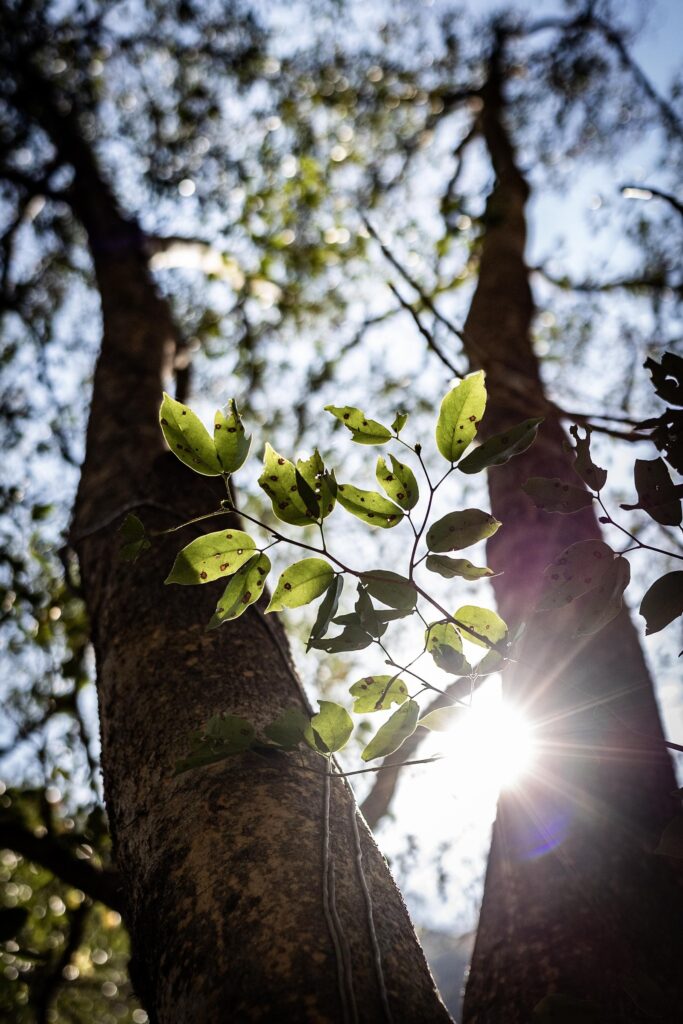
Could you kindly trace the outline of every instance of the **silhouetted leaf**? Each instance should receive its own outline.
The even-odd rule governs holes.
[[[418,596],[413,584],[405,577],[388,570],[377,569],[362,573],[361,580],[365,584],[370,595],[383,604],[398,610],[409,611],[415,607]]]
[[[646,621],[646,634],[650,635],[659,631],[683,614],[683,571],[675,571],[667,574],[655,581],[650,587],[642,599],[639,611]]]
[[[575,448],[571,449],[575,452],[574,469],[591,491],[598,492],[602,489],[607,479],[607,471],[595,465],[592,460],[590,452],[590,446],[591,428],[586,427],[584,439],[579,436],[579,431],[577,425],[573,425],[568,429],[575,442]]]
[[[343,588],[343,577],[340,573],[335,578],[319,607],[316,619],[307,643],[307,652],[316,641],[323,637],[336,613],[340,596]]]
[[[634,464],[634,481],[639,500],[636,505],[622,504],[621,507],[626,510],[641,509],[648,513],[655,521],[663,525],[676,526],[682,522],[682,512],[680,496],[683,492],[683,486],[674,485],[665,463],[661,458],[651,460],[636,460]]]
[[[151,544],[146,534],[145,528],[141,520],[135,515],[129,513],[119,528],[118,533],[122,543],[118,553],[119,559],[123,561],[135,562],[142,552],[150,548]]]

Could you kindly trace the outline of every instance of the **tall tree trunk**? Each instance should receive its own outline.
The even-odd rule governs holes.
[[[272,761],[250,755],[174,777],[174,763],[187,751],[189,733],[219,711],[242,715],[259,727],[288,707],[307,708],[280,625],[256,606],[213,633],[204,631],[217,597],[211,588],[165,588],[162,582],[180,542],[174,534],[132,567],[117,562],[116,529],[130,505],[137,505],[150,530],[168,528],[217,501],[212,485],[183,468],[163,447],[158,424],[162,369],[177,337],[169,308],[156,292],[148,270],[140,228],[121,214],[78,130],[77,118],[60,113],[47,84],[26,64],[17,68],[17,104],[43,127],[76,175],[70,201],[87,234],[102,304],[103,340],[95,376],[86,452],[73,526],[96,653],[104,783],[117,867],[124,886],[125,920],[132,938],[134,982],[153,1022],[193,1024],[223,1020],[447,1022],[450,1018],[438,996],[402,900],[344,781],[331,783],[331,885],[323,895],[324,776],[301,768],[293,756]],[[304,766],[322,772],[322,760],[309,752]]]
[[[525,260],[527,183],[519,169],[506,125],[503,97],[501,37],[494,48],[479,123],[495,173],[495,184],[487,202],[478,283],[465,326],[466,350],[472,367],[486,370],[489,399],[485,429],[497,433],[531,415],[546,416],[537,441],[525,454],[489,472],[491,509],[505,526],[489,542],[489,562],[504,573],[493,580],[500,613],[510,623],[529,620],[519,663],[504,676],[505,695],[538,722],[540,752],[531,777],[500,799],[486,878],[482,911],[464,1006],[465,1024],[527,1024],[544,996],[587,1002],[594,1006],[556,1019],[599,1020],[605,1024],[675,1019],[683,1004],[683,922],[680,880],[669,863],[652,853],[664,826],[675,813],[675,778],[665,746],[651,681],[633,626],[625,609],[607,628],[585,642],[572,641],[568,615],[532,614],[545,568],[563,548],[578,540],[599,537],[599,527],[591,509],[569,517],[539,512],[519,488],[531,476],[559,477],[579,485],[563,450],[564,431],[546,399],[531,341],[532,299]]]

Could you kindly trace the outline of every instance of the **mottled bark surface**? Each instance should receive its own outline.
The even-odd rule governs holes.
[[[491,509],[505,525],[489,543],[488,563],[504,574],[492,580],[501,615],[512,625],[526,618],[528,627],[519,661],[504,677],[505,694],[537,721],[540,750],[532,775],[516,792],[504,793],[499,804],[485,886],[483,906],[464,1007],[466,1024],[527,1024],[540,1001],[549,994],[590,1003],[567,1019],[615,1024],[675,1020],[683,1003],[680,966],[683,956],[681,880],[668,862],[652,853],[663,827],[675,812],[673,770],[666,751],[651,681],[634,628],[625,610],[594,638],[572,640],[571,614],[531,614],[542,583],[542,570],[561,550],[577,540],[600,536],[592,509],[570,517],[539,512],[519,488],[531,476],[559,477],[579,485],[562,448],[564,434],[556,415],[545,400],[530,335],[533,305],[524,258],[527,185],[518,169],[506,127],[497,52],[482,97],[481,129],[497,178],[488,201],[478,284],[464,331],[471,366],[486,369],[489,404],[485,425],[492,434],[535,414],[546,416],[537,441],[525,454],[489,472]]]
[[[239,714],[262,726],[287,707],[306,707],[279,624],[256,607],[213,633],[204,631],[217,597],[215,588],[164,587],[163,580],[181,543],[194,534],[171,536],[133,566],[117,561],[116,529],[131,504],[152,532],[216,505],[213,483],[186,470],[163,447],[158,422],[162,369],[177,336],[167,305],[154,293],[139,227],[121,215],[80,135],[74,114],[61,115],[46,85],[27,67],[18,69],[18,102],[44,127],[76,173],[71,203],[87,232],[102,303],[103,346],[96,370],[86,453],[71,538],[78,550],[96,652],[105,793],[133,952],[133,979],[152,1020],[165,1024],[202,1024],[217,1021],[379,1021],[387,1019],[359,868],[351,792],[341,780],[331,783],[331,862],[341,946],[348,945],[343,983],[323,907],[323,792],[322,760],[310,752],[303,756],[304,771],[295,755],[271,760],[248,755],[174,777],[174,763],[187,752],[189,734],[216,712]],[[360,843],[391,1015],[396,1022],[445,1022],[450,1019],[437,994],[399,892],[365,825],[360,821]]]

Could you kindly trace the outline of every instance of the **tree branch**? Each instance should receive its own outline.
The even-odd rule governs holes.
[[[120,913],[124,912],[120,880],[117,873],[111,869],[98,869],[85,860],[79,860],[57,839],[49,834],[42,837],[37,836],[22,824],[16,821],[1,821],[0,826],[0,847],[10,849],[49,870],[58,878],[67,884],[79,889],[92,899],[101,902]]]

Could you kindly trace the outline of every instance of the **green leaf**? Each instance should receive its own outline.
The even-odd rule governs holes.
[[[362,752],[362,760],[366,762],[395,752],[409,736],[415,731],[419,713],[419,706],[415,700],[410,699],[399,707],[381,727]]]
[[[340,574],[335,577],[318,609],[318,613],[307,643],[306,651],[324,636],[337,611],[339,600],[343,587],[343,576]]]
[[[251,442],[251,436],[247,435],[235,401],[231,399],[224,410],[217,410],[214,419],[214,444],[219,461],[225,473],[233,473],[243,465],[248,455]]]
[[[353,712],[360,714],[386,710],[393,704],[399,705],[406,701],[408,694],[408,688],[403,680],[390,675],[370,675],[362,678],[352,685],[349,692],[354,698]]]
[[[679,496],[682,488],[674,485],[666,465],[660,457],[654,460],[636,460],[634,464],[634,480],[639,500],[635,505],[622,504],[621,507],[627,510],[642,509],[652,518],[661,525],[676,526],[682,522],[681,502]]]
[[[425,635],[426,651],[431,654],[435,663],[440,669],[453,675],[460,676],[468,674],[473,670],[463,654],[462,639],[456,627],[450,623],[435,623],[428,626]]]
[[[493,516],[478,509],[468,509],[450,513],[440,519],[429,528],[426,537],[427,546],[430,551],[440,553],[464,548],[493,535],[501,525]]]
[[[324,408],[338,419],[341,423],[349,429],[352,435],[352,440],[359,444],[372,445],[382,444],[389,440],[392,435],[389,429],[377,421],[370,419],[358,408],[348,406],[340,407],[329,405]]]
[[[594,497],[585,489],[568,484],[557,478],[548,478],[532,477],[522,485],[522,489],[531,499],[537,508],[549,513],[571,514],[591,505]]]
[[[323,460],[316,448],[312,456],[304,460],[298,460],[295,468],[313,493],[319,510],[316,514],[316,519],[321,513],[324,520],[333,510],[336,499],[337,485],[333,473],[328,472],[325,468]],[[303,499],[300,482],[296,479],[299,492]],[[312,504],[306,509],[312,511]]]
[[[382,603],[397,610],[408,611],[412,610],[416,605],[418,596],[413,584],[405,577],[393,572],[386,570],[377,569],[362,573],[360,578],[371,596]]]
[[[319,639],[309,643],[309,647],[322,650],[328,653],[336,653],[354,651],[365,649],[373,643],[373,637],[359,626],[348,626],[338,636]]]
[[[231,579],[217,604],[216,610],[206,629],[215,629],[224,622],[232,620],[238,617],[252,604],[260,597],[271,566],[270,560],[266,554],[261,553],[255,555],[239,569]]]
[[[409,417],[409,414],[405,412],[397,412],[397,413],[391,425],[392,431],[398,436],[405,425]]]
[[[284,608],[295,608],[307,604],[324,593],[334,580],[334,571],[328,562],[320,558],[310,557],[297,562],[288,567],[281,575],[265,613],[280,611]]]
[[[214,476],[220,475],[223,471],[214,443],[201,421],[191,409],[164,393],[160,411],[160,422],[163,434],[169,447],[179,460],[201,475]]]
[[[298,469],[295,469],[295,479],[297,491],[303,502],[307,510],[316,521],[320,518],[320,504],[319,499],[315,492],[307,482]]]
[[[337,497],[341,505],[348,511],[370,525],[387,529],[397,525],[403,519],[403,513],[399,507],[376,492],[359,489],[350,484],[339,484],[337,493]]]
[[[455,463],[459,459],[476,435],[478,425],[482,418],[486,404],[486,391],[483,371],[479,371],[466,378],[448,393],[442,401],[436,427],[436,440],[439,451],[448,462]]]
[[[363,629],[374,637],[382,635],[386,630],[386,624],[381,624],[379,620],[371,599],[366,589],[360,581],[357,588],[358,597],[355,606],[355,614],[358,618],[358,623]]]
[[[254,555],[256,548],[254,540],[247,534],[239,530],[227,529],[205,535],[194,540],[179,552],[165,583],[169,584],[174,583],[184,585],[202,584],[232,575]]]
[[[591,427],[585,427],[585,438],[580,438],[579,429],[575,424],[569,428],[570,435],[574,438],[575,444],[574,452],[576,457],[573,466],[575,471],[591,491],[600,492],[607,479],[607,471],[594,464],[591,457],[590,448]]]
[[[353,730],[353,721],[345,708],[334,702],[319,699],[320,712],[312,718],[305,734],[306,740],[313,749],[326,754],[331,754],[343,748],[347,742]]]
[[[475,474],[486,468],[505,464],[510,458],[525,451],[534,441],[538,430],[538,426],[543,422],[543,417],[526,420],[505,432],[490,437],[459,463],[459,470],[467,474]]]
[[[307,508],[298,491],[296,480],[296,468],[293,463],[282,456],[266,442],[264,456],[264,468],[258,479],[259,484],[271,500],[274,513],[281,520],[291,525],[306,526],[314,522],[315,518]]]
[[[465,706],[449,706],[436,709],[428,713],[417,722],[418,726],[422,726],[430,730],[442,732],[448,731],[454,726],[458,724],[462,721],[462,714],[468,710]]]
[[[146,535],[145,527],[140,519],[135,515],[129,513],[119,528],[118,533],[122,542],[118,554],[119,559],[123,561],[135,562],[142,552],[150,548],[151,544]]]
[[[587,540],[578,542],[561,552],[553,562],[544,571],[546,586],[537,604],[537,610],[543,611],[561,608],[593,589],[601,585],[615,558],[615,554],[608,545],[599,540]]]
[[[219,762],[227,758],[244,752],[250,748],[254,740],[255,732],[251,723],[240,717],[226,714],[212,716],[203,730],[192,735],[190,753],[176,764],[176,775],[191,769]]]
[[[642,599],[639,611],[646,621],[646,635],[651,635],[659,631],[683,614],[683,571],[675,571],[667,574],[655,581],[650,587]]]
[[[391,469],[389,469],[384,458],[380,456],[377,461],[376,472],[376,478],[388,496],[405,510],[410,510],[416,505],[419,498],[419,491],[416,479],[411,468],[390,455]]]
[[[284,711],[270,724],[264,728],[265,736],[284,750],[294,750],[304,741],[306,730],[309,726],[309,718],[304,712],[297,708],[291,708]]]
[[[466,559],[455,559],[442,555],[428,555],[425,563],[427,569],[446,578],[460,577],[472,581],[485,577],[490,577],[495,575],[492,569],[485,567],[478,567]]]
[[[480,646],[487,647],[500,643],[507,636],[507,625],[495,611],[477,606],[466,605],[461,607],[454,613],[453,618],[484,639],[479,639],[470,632],[464,632],[465,639]]]

